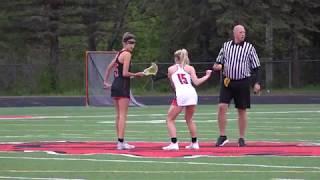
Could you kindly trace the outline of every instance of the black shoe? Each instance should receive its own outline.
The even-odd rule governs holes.
[[[227,138],[227,136],[219,136],[216,143],[217,148],[219,146],[223,146],[227,143],[229,142]]]
[[[239,138],[238,142],[239,146],[239,147],[243,147],[246,146],[244,138]]]

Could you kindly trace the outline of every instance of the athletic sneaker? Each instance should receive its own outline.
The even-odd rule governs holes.
[[[246,146],[244,138],[239,138],[238,141],[239,147],[243,147]]]
[[[119,142],[117,144],[117,149],[120,150],[128,150],[136,148],[135,147],[134,145],[131,145],[126,142],[121,142],[123,143]]]
[[[197,142],[193,143],[190,143],[190,144],[184,147],[187,149],[195,149],[196,150],[200,148],[199,145],[199,143]]]
[[[228,141],[227,136],[219,136],[217,140],[216,145],[218,147],[224,146],[225,144],[229,142],[229,139]]]
[[[162,148],[164,150],[179,150],[179,148],[178,143],[172,143],[172,141],[169,145]]]

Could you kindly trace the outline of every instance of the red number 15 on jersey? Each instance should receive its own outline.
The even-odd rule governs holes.
[[[185,76],[185,74],[177,74],[179,80],[181,84],[188,84],[188,82]]]

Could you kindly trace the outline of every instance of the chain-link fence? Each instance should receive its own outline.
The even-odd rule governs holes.
[[[49,73],[49,66],[45,64],[15,64],[5,65],[1,64],[0,67],[0,95],[37,95],[64,94],[79,95],[84,93],[84,78],[85,68],[83,64],[59,64],[56,69],[57,75],[56,77]],[[56,83],[51,82],[53,78]]]
[[[56,69],[57,75],[53,77],[48,70],[48,65],[44,64],[4,64],[0,65],[0,95],[48,95],[52,94],[75,95],[85,95],[85,66],[82,62],[75,64],[59,64]],[[261,61],[261,74],[263,87],[269,89],[290,88],[294,89],[295,88],[315,87],[320,89],[320,60],[300,60],[297,65],[294,62],[286,60],[280,60],[271,62]],[[151,91],[167,93],[171,91],[169,83],[166,77],[167,69],[172,63],[158,63],[159,69],[158,75],[154,77],[147,77],[139,79],[133,79],[133,87],[135,94],[144,95]],[[217,88],[221,77],[220,73],[214,73],[212,77],[205,83],[199,87],[199,91],[205,91],[213,88]],[[203,76],[206,69],[211,69],[213,62],[198,62],[192,64],[195,68],[197,70],[198,76]],[[149,66],[151,63],[133,63],[132,71],[140,71]],[[52,82],[53,79],[55,83]]]
[[[263,88],[268,90],[277,89],[297,89],[310,88],[319,89],[320,94],[320,60],[300,60],[298,63],[298,67],[294,65],[294,62],[287,60],[279,60],[270,62],[261,60],[261,70],[260,74]],[[166,75],[167,69],[172,63],[158,63],[160,69],[160,73],[154,78],[150,80],[149,85],[149,90],[168,90],[167,86],[168,82],[166,79]],[[197,89],[204,90],[214,88],[218,88],[222,77],[221,73],[215,72],[209,80]],[[205,75],[205,70],[212,68],[213,62],[198,62],[192,64],[195,68],[199,77]],[[135,64],[136,70],[141,69],[149,65],[150,64]]]

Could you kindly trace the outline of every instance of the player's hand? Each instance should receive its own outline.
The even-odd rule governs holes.
[[[206,70],[206,76],[211,76],[212,70]]]
[[[103,87],[104,89],[108,89],[111,88],[111,84],[107,82],[104,82]]]
[[[255,83],[253,88],[253,92],[256,94],[258,94],[260,92],[261,88],[261,87],[259,83]]]
[[[222,69],[222,64],[217,64],[216,62],[213,66],[213,70],[216,71],[221,71]]]
[[[133,75],[136,77],[142,77],[146,75],[142,72],[138,72]]]

